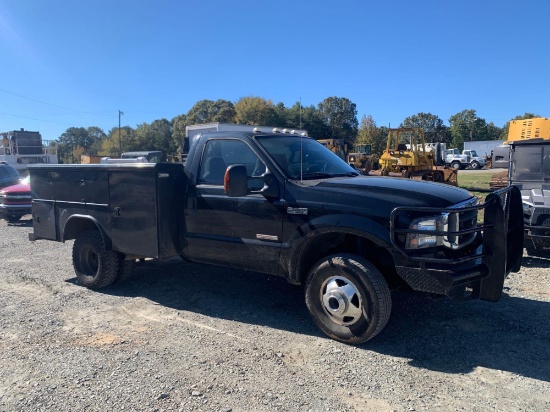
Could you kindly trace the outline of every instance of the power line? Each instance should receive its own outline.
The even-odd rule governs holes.
[[[64,125],[68,124],[65,121],[65,123],[48,120],[39,119],[25,116],[18,115],[2,112],[0,112],[0,114],[21,118],[38,121],[52,123]]]
[[[20,98],[26,99],[32,101],[47,105],[64,109],[82,113],[87,113],[80,110],[70,108],[50,103],[35,99],[24,96],[14,93],[4,90],[0,90],[2,92],[19,97]]]

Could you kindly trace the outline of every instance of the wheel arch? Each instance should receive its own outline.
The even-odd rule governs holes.
[[[110,239],[105,232],[97,219],[89,215],[76,214],[69,217],[65,223],[63,229],[61,242],[65,242],[67,240],[76,239],[79,234],[86,231],[97,230],[102,238],[105,248],[110,250],[111,246]]]
[[[329,255],[336,253],[352,253],[364,257],[377,267],[391,285],[397,280],[397,276],[393,257],[389,250],[391,246],[388,229],[370,219],[347,215],[337,215],[330,217],[326,216],[316,221],[311,221],[297,230],[288,266],[290,280],[295,283],[304,284],[310,270],[317,261]]]

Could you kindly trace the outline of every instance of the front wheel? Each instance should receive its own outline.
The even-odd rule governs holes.
[[[309,274],[306,284],[305,297],[307,307],[316,325],[328,336],[344,343],[357,344],[370,340],[384,328],[390,316],[391,310],[391,296],[387,283],[378,269],[367,260],[359,256],[351,254],[343,254],[329,256],[317,262]]]
[[[82,232],[75,240],[73,247],[73,266],[77,277],[81,284],[90,289],[98,289],[106,287],[115,282],[119,273],[119,261],[120,257],[117,252],[105,249],[102,237],[98,230]]]
[[[451,163],[451,168],[455,170],[459,170],[461,167],[461,163],[457,161]]]
[[[479,162],[475,161],[472,161],[471,164],[471,168],[476,170],[479,169],[480,169],[480,165]]]

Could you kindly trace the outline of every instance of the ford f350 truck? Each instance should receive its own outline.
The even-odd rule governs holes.
[[[29,236],[31,240],[45,239],[62,242],[74,239],[72,258],[78,282],[91,289],[106,287],[129,276],[136,259],[180,256],[191,261],[224,266],[282,276],[292,283],[304,286],[306,305],[316,325],[328,336],[343,342],[356,344],[373,338],[385,327],[391,312],[391,290],[402,287],[437,295],[499,301],[505,278],[510,272],[519,270],[523,251],[523,224],[521,198],[518,189],[512,186],[488,195],[483,205],[466,190],[442,184],[396,178],[361,176],[343,160],[311,138],[295,135],[253,131],[203,133],[194,140],[185,165],[162,163],[34,166],[30,168],[33,203],[33,231]],[[478,212],[484,216],[478,223]]]

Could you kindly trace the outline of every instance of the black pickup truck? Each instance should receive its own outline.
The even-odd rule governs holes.
[[[289,282],[304,285],[306,304],[316,325],[328,336],[347,343],[359,343],[371,339],[385,327],[391,312],[391,290],[401,287],[456,298],[476,298],[493,301],[500,300],[505,276],[520,269],[523,247],[523,223],[521,197],[518,189],[512,186],[488,195],[484,204],[465,190],[445,185],[397,178],[361,176],[340,158],[311,138],[284,133],[259,133],[251,132],[205,132],[192,145],[186,164],[157,163],[85,165],[37,165],[30,168],[33,203],[33,230],[30,240],[45,239],[63,242],[74,238],[72,258],[77,278],[86,287],[96,289],[108,286],[129,276],[137,259],[180,256],[191,261],[232,267],[286,277]]]

